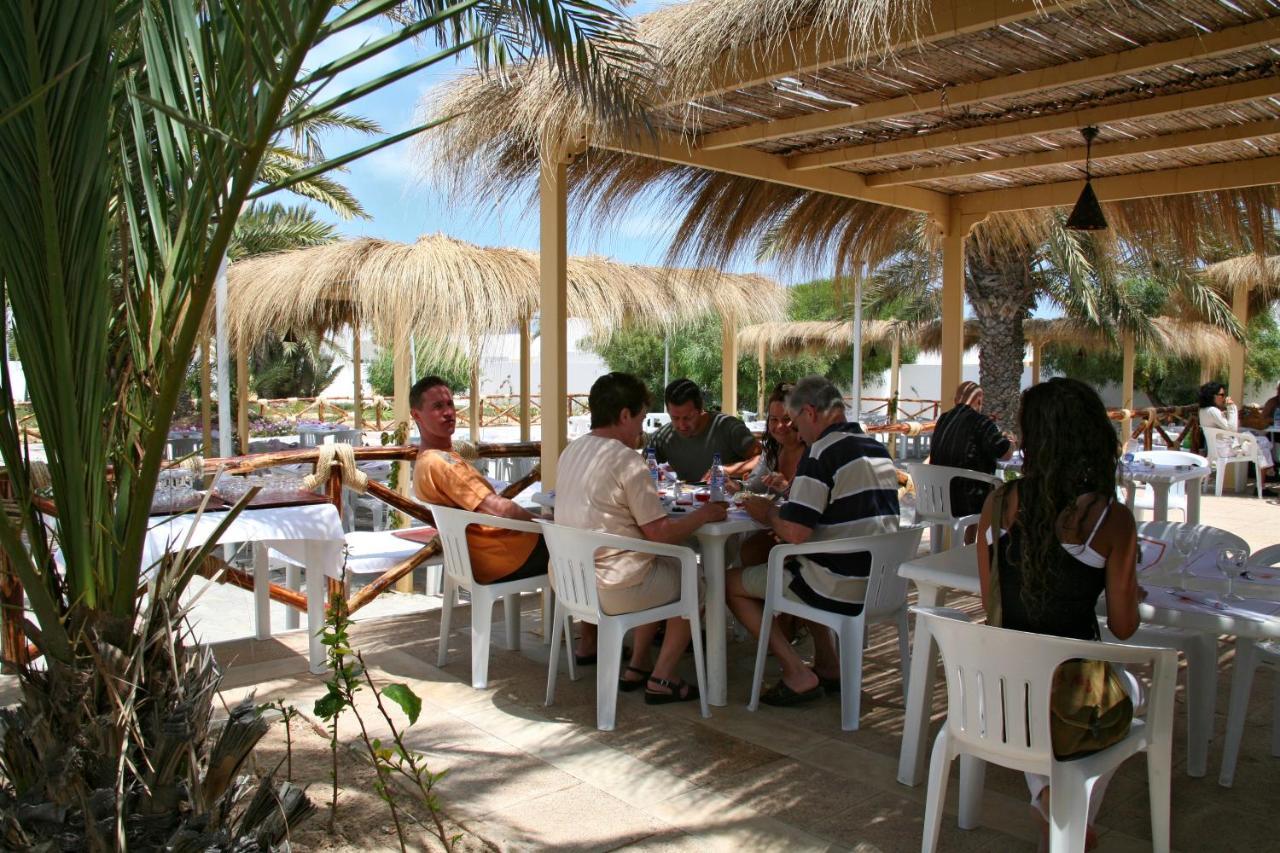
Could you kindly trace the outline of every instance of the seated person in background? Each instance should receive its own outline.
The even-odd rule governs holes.
[[[424,502],[513,519],[532,520],[534,516],[518,504],[496,493],[487,479],[452,450],[452,437],[456,427],[456,414],[452,394],[445,380],[437,376],[425,376],[414,385],[410,393],[411,414],[419,429],[422,448],[415,463],[413,478],[415,493]],[[467,528],[467,540],[473,572],[477,582],[484,584],[533,577],[547,572],[547,550],[542,537],[536,534],[482,525],[473,525]]]
[[[557,471],[556,524],[670,544],[683,543],[701,524],[726,518],[726,505],[709,501],[685,516],[670,518],[662,507],[643,457],[636,451],[643,434],[643,423],[650,397],[642,381],[628,373],[612,372],[597,379],[589,393],[592,432],[571,442],[560,456]],[[681,589],[681,564],[672,558],[603,548],[596,556],[596,578],[600,607],[607,614],[621,614],[652,608],[678,599]],[[656,664],[649,669],[650,650],[659,625],[655,623],[635,628],[630,659],[619,688],[627,692],[645,685],[646,703],[657,704],[698,699],[697,688],[680,680],[675,669],[691,637],[690,625],[685,619],[669,618]]]
[[[719,452],[726,477],[739,477],[752,470],[760,451],[760,444],[741,420],[728,414],[705,412],[701,389],[690,379],[676,379],[665,388],[664,396],[670,423],[662,426],[650,441],[648,447],[654,450],[658,463],[669,463],[683,482],[702,482],[706,480],[715,454]]]
[[[795,544],[818,540],[874,535],[898,530],[899,514],[896,469],[884,446],[863,432],[859,424],[846,422],[844,400],[837,387],[821,376],[809,376],[797,383],[787,396],[786,407],[795,428],[808,447],[799,464],[787,501],[779,506],[764,497],[747,498],[744,508],[757,522],[767,525],[784,542]],[[861,611],[870,564],[866,554],[810,555],[787,559],[784,595],[815,607],[854,616]],[[811,671],[780,631],[771,631],[769,645],[782,667],[782,679],[760,697],[769,705],[789,705],[823,697],[826,686],[838,691],[839,659],[830,632],[825,627],[810,623],[817,658]],[[767,564],[730,570],[726,580],[728,604],[737,619],[757,637],[760,629],[767,578]]]
[[[1239,412],[1236,404],[1227,394],[1227,388],[1222,384],[1215,381],[1202,385],[1199,391],[1199,426],[1239,433]],[[1268,470],[1273,468],[1272,444],[1270,440],[1261,436],[1255,436],[1258,446],[1258,477],[1265,477]],[[1206,455],[1212,456],[1213,448],[1209,447],[1206,439]]]
[[[933,433],[929,463],[939,465],[970,470],[990,475],[995,474],[997,461],[1010,459],[1013,451],[1013,442],[1002,433],[994,421],[982,413],[984,398],[983,389],[976,382],[964,381],[958,387],[954,398],[955,406],[939,417]],[[988,484],[973,480],[956,478],[950,484],[952,514],[957,517],[979,513],[991,488]]]
[[[1095,610],[1099,596],[1105,591],[1108,629],[1122,641],[1137,631],[1140,594],[1136,576],[1137,539],[1133,515],[1116,497],[1117,446],[1114,428],[1096,391],[1075,379],[1053,378],[1023,392],[1019,423],[1025,458],[1022,478],[1004,486],[986,500],[979,526],[978,564],[984,605],[989,598],[992,542],[999,551],[998,575],[1002,628],[1094,641],[1101,638]],[[1046,841],[1048,829],[1048,777],[1026,773],[1033,807],[1038,811]],[[1091,829],[1111,774],[1094,787],[1089,805],[1090,845],[1096,842]],[[1136,708],[1140,703],[1136,680],[1122,678]],[[997,496],[1003,501],[1003,518],[994,518]]]
[[[1277,384],[1276,395],[1268,399],[1264,404],[1262,408],[1262,416],[1268,426],[1273,424],[1277,408],[1280,408],[1280,384]]]

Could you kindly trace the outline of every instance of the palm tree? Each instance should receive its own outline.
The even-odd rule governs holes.
[[[262,732],[251,707],[227,762],[205,740],[216,673],[208,656],[184,648],[178,597],[206,552],[169,556],[157,567],[142,566],[142,549],[170,422],[221,260],[232,245],[238,216],[247,203],[329,174],[355,159],[447,120],[444,116],[341,155],[273,171],[271,159],[283,136],[389,83],[472,47],[498,71],[508,55],[543,52],[554,58],[565,84],[591,91],[600,106],[628,110],[635,98],[622,86],[649,74],[646,51],[627,41],[627,25],[612,3],[560,0],[496,0],[458,3],[391,0],[289,0],[173,2],[14,0],[0,5],[0,193],[0,273],[12,310],[32,404],[43,434],[47,466],[31,462],[18,427],[12,391],[0,373],[0,452],[7,470],[8,501],[0,519],[0,542],[10,570],[25,588],[44,669],[20,668],[24,703],[7,714],[0,763],[8,782],[0,794],[7,843],[42,844],[55,831],[62,846],[71,832],[90,850],[183,843],[205,849],[228,846],[237,811],[230,808],[238,765]],[[436,36],[442,49],[355,89],[333,82],[343,71],[419,36]],[[308,52],[374,16],[407,10],[391,34],[310,72],[302,70]],[[32,804],[45,802],[65,816],[60,825],[29,819]],[[287,790],[269,794],[293,810],[306,799]],[[53,504],[52,537],[36,502]],[[146,575],[149,593],[141,610],[137,590]],[[277,842],[286,830],[279,825],[264,841]]]

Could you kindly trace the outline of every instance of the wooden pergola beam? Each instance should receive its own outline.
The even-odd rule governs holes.
[[[773,50],[766,46],[736,45],[725,50],[718,61],[714,62],[706,83],[691,100],[696,100],[767,83],[778,78],[814,72],[830,66],[855,63],[913,46],[932,43],[968,33],[979,32],[1083,5],[1090,0],[932,0],[916,19],[895,20],[875,52],[852,50],[846,29],[834,34],[815,27],[807,27],[796,31]],[[745,68],[735,58],[743,55],[760,57]]]
[[[958,147],[986,144],[1033,135],[1075,129],[1093,125],[1157,117],[1195,110],[1225,106],[1280,95],[1280,78],[1268,77],[1244,82],[1127,102],[952,131],[944,131],[881,142],[846,147],[809,154],[796,155],[786,159],[787,168],[800,171],[824,169],[894,156],[937,151]]]
[[[751,149],[737,149],[730,151],[708,151],[694,150],[683,140],[668,134],[654,133],[637,138],[610,142],[592,142],[596,147],[791,186],[930,214],[943,219],[949,214],[948,196],[934,191],[911,187],[869,188],[863,176],[845,170],[829,169],[800,172],[787,168],[784,158]]]
[[[1121,52],[927,92],[912,94],[867,104],[763,122],[709,134],[700,139],[698,147],[704,150],[715,150],[836,129],[864,122],[893,119],[945,108],[958,109],[988,100],[1020,96],[1043,90],[1086,83],[1122,74],[1136,73],[1173,63],[1207,59],[1280,39],[1280,17],[1268,19],[1207,34],[1143,46]]]
[[[1094,179],[1092,183],[1099,200],[1108,201],[1207,192],[1280,183],[1280,155]],[[984,215],[991,212],[1073,205],[1079,195],[1084,182],[1077,180],[966,194],[956,197],[962,214]]]
[[[952,165],[899,170],[866,176],[866,184],[871,187],[893,186],[945,179],[1085,162],[1087,149],[1082,145],[1022,155],[973,160]],[[1248,139],[1280,134],[1280,119],[1236,124],[1093,145],[1091,159],[1096,162],[1107,158],[1177,150],[1203,145]]]

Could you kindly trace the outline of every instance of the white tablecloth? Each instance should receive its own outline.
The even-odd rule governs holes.
[[[321,564],[310,567],[321,569],[326,576],[341,578],[342,552],[345,542],[340,515],[331,503],[319,503],[300,506],[244,510],[238,515],[220,537],[217,544],[256,542],[267,544],[303,565],[307,565],[308,543],[321,546],[315,550],[321,555]],[[225,516],[225,512],[207,512],[197,516],[193,513],[169,518],[160,518],[148,531],[144,545],[143,566],[145,572],[168,550],[200,547],[208,540]]]

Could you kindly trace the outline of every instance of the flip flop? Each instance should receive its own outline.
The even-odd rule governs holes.
[[[628,665],[626,665],[625,671],[643,676],[643,678],[636,680],[630,680],[623,678],[619,678],[619,690],[622,692],[632,692],[645,687],[647,681],[652,671],[647,671]]]
[[[841,680],[837,678],[827,678],[819,676],[819,686],[828,694],[832,694],[839,695],[841,688]]]
[[[826,695],[821,683],[806,691],[796,692],[780,680],[761,695],[760,701],[768,705],[778,707],[792,706],[802,704],[820,699]]]

